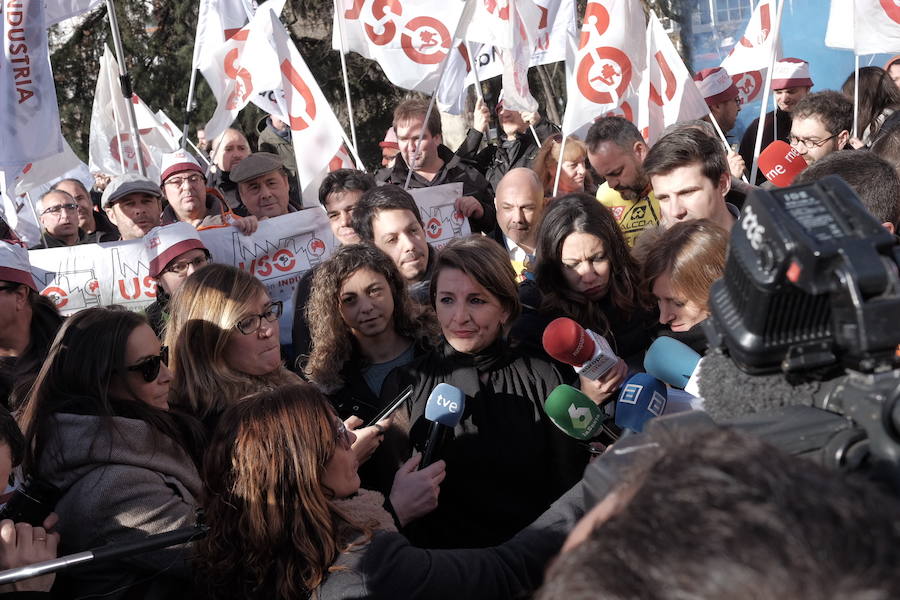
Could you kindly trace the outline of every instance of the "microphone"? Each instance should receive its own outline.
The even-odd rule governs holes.
[[[544,349],[552,358],[574,367],[576,373],[592,380],[598,379],[610,370],[619,360],[604,337],[584,328],[573,320],[565,317],[560,317],[551,322],[544,331],[542,341]]]
[[[666,408],[667,400],[667,393],[665,384],[660,380],[645,373],[638,373],[629,378],[622,387],[615,406],[615,424],[627,432],[640,433],[647,421],[662,414]]]
[[[659,336],[650,346],[645,355],[643,366],[646,373],[676,388],[684,389],[695,396],[699,395],[696,381],[701,355],[685,344],[671,337],[665,336]]]
[[[433,390],[429,396],[425,410],[425,418],[431,422],[428,439],[423,452],[423,457],[418,468],[420,470],[428,466],[434,462],[436,453],[442,442],[443,435],[447,428],[452,429],[458,425],[462,417],[465,406],[465,396],[459,388],[445,383],[440,383]]]
[[[589,398],[579,390],[567,384],[563,384],[556,387],[549,395],[544,404],[545,412],[554,424],[567,435],[577,440],[584,441],[590,440],[599,433],[607,417],[605,413]]]
[[[765,178],[778,187],[785,187],[791,185],[797,175],[805,169],[808,165],[803,156],[788,144],[780,140],[775,140],[761,152],[758,161],[758,166]]]

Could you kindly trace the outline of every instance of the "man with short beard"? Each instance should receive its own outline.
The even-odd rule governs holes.
[[[617,116],[599,118],[589,129],[585,142],[588,148],[588,158],[595,171],[606,180],[597,190],[597,199],[611,210],[624,234],[627,243],[632,247],[638,235],[645,229],[656,226],[660,219],[660,209],[647,176],[643,170],[643,162],[649,150],[639,131],[630,121]]]

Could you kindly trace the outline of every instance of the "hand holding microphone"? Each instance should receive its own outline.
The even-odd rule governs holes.
[[[620,360],[613,352],[609,344],[604,337],[584,328],[573,320],[565,317],[554,319],[546,328],[543,334],[542,343],[545,350],[555,360],[571,365],[580,376],[593,380],[601,379],[606,373],[618,365]]]

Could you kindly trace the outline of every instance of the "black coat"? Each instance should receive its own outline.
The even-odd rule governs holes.
[[[470,128],[465,139],[456,152],[462,159],[474,163],[477,169],[483,173],[488,181],[495,190],[503,176],[513,168],[529,167],[541,148],[529,129],[510,138],[500,132],[500,140],[496,143],[489,143],[480,151],[478,150],[483,138],[483,133]],[[544,120],[535,125],[535,131],[542,142],[560,132],[559,126]]]

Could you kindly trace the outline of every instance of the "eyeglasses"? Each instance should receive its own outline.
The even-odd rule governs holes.
[[[59,217],[62,211],[64,210],[68,212],[76,212],[78,208],[78,205],[74,203],[68,203],[66,204],[57,205],[49,207],[41,212],[41,216],[50,214]]]
[[[194,174],[186,177],[173,177],[168,179],[163,185],[169,185],[175,188],[180,188],[186,180],[191,186],[198,183],[204,178],[198,174]]]
[[[181,261],[168,265],[162,272],[170,272],[179,275],[185,275],[190,266],[196,269],[209,263],[209,258],[204,254],[193,259]]]
[[[815,148],[820,147],[830,140],[836,137],[839,134],[835,134],[819,141],[808,139],[799,138],[793,135],[789,136],[790,145],[795,146],[804,146],[808,150]]]
[[[145,382],[149,383],[155,381],[158,377],[163,363],[168,364],[168,346],[161,347],[159,355],[147,357],[136,364],[126,367],[125,370],[131,372],[140,372]]]
[[[269,322],[274,322],[282,315],[283,303],[280,301],[275,301],[268,305],[263,313],[246,317],[236,323],[236,327],[242,334],[247,335],[251,334],[257,331],[262,323],[263,318]]]
[[[336,435],[336,439],[339,445],[340,445],[345,449],[350,449],[352,445],[349,432],[345,425],[342,421],[338,420]]]

